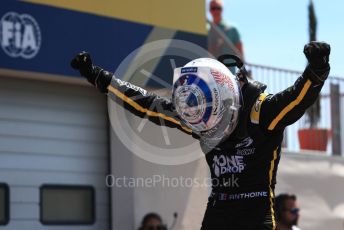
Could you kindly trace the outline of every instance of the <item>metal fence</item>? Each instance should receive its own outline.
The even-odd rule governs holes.
[[[344,144],[340,146],[344,141],[344,121],[341,122],[341,114],[344,114],[344,106],[342,106],[344,101],[344,78],[334,77],[329,77],[322,89],[320,96],[321,114],[321,118],[317,128],[326,128],[328,140],[327,148],[324,152],[329,155],[344,155]],[[246,65],[250,72],[253,79],[264,83],[268,85],[267,92],[272,94],[277,93],[293,85],[295,81],[302,73],[302,72],[285,69],[275,68],[267,66],[246,63]],[[310,128],[305,114],[302,118],[286,129],[284,141],[284,147],[291,151],[301,151],[298,133],[301,129]],[[310,142],[318,144],[323,141],[320,135],[316,134],[310,137]]]

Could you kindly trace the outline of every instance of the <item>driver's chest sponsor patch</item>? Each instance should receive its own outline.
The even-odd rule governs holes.
[[[242,156],[232,155],[230,156],[222,154],[218,155],[213,156],[213,166],[212,164],[213,170],[215,175],[218,176],[228,173],[241,173],[245,170],[244,157]]]
[[[255,153],[255,147],[253,147],[253,139],[250,137],[248,137],[246,138],[237,144],[235,146],[235,154],[237,155],[244,156],[251,155]]]

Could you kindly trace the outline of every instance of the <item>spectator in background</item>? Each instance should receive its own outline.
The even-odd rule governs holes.
[[[140,226],[139,230],[167,230],[167,228],[163,223],[161,218],[160,215],[159,215],[155,213],[149,213],[145,215],[141,223],[141,228]]]
[[[212,27],[208,30],[208,49],[211,54],[216,58],[223,54],[234,54],[241,57],[243,61],[243,47],[238,30],[233,26],[228,24],[224,21],[222,17],[223,5],[222,0],[211,0],[209,5],[209,9],[211,14],[213,18],[213,22],[224,34],[232,44],[226,44],[222,36]],[[235,71],[231,69],[232,73]]]
[[[292,194],[279,194],[275,199],[275,209],[277,224],[277,230],[300,230],[300,229],[296,227],[298,223],[299,215],[299,209],[298,207],[296,195]]]

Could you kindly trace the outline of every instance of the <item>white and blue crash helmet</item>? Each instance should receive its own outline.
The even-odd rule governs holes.
[[[207,58],[199,58],[188,63],[183,67],[174,69],[172,100],[176,110],[183,122],[195,132],[201,135],[202,138],[218,141],[232,133],[236,127],[238,122],[239,110],[241,106],[241,92],[238,82],[235,77],[225,65],[215,59]]]

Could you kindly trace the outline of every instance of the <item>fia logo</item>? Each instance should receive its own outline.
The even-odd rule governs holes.
[[[1,18],[0,25],[0,38],[1,46],[5,53],[11,57],[15,58],[20,57],[27,59],[33,58],[38,52],[40,48],[41,44],[41,34],[39,26],[35,19],[31,15],[25,14],[19,14],[15,12],[8,12]]]

